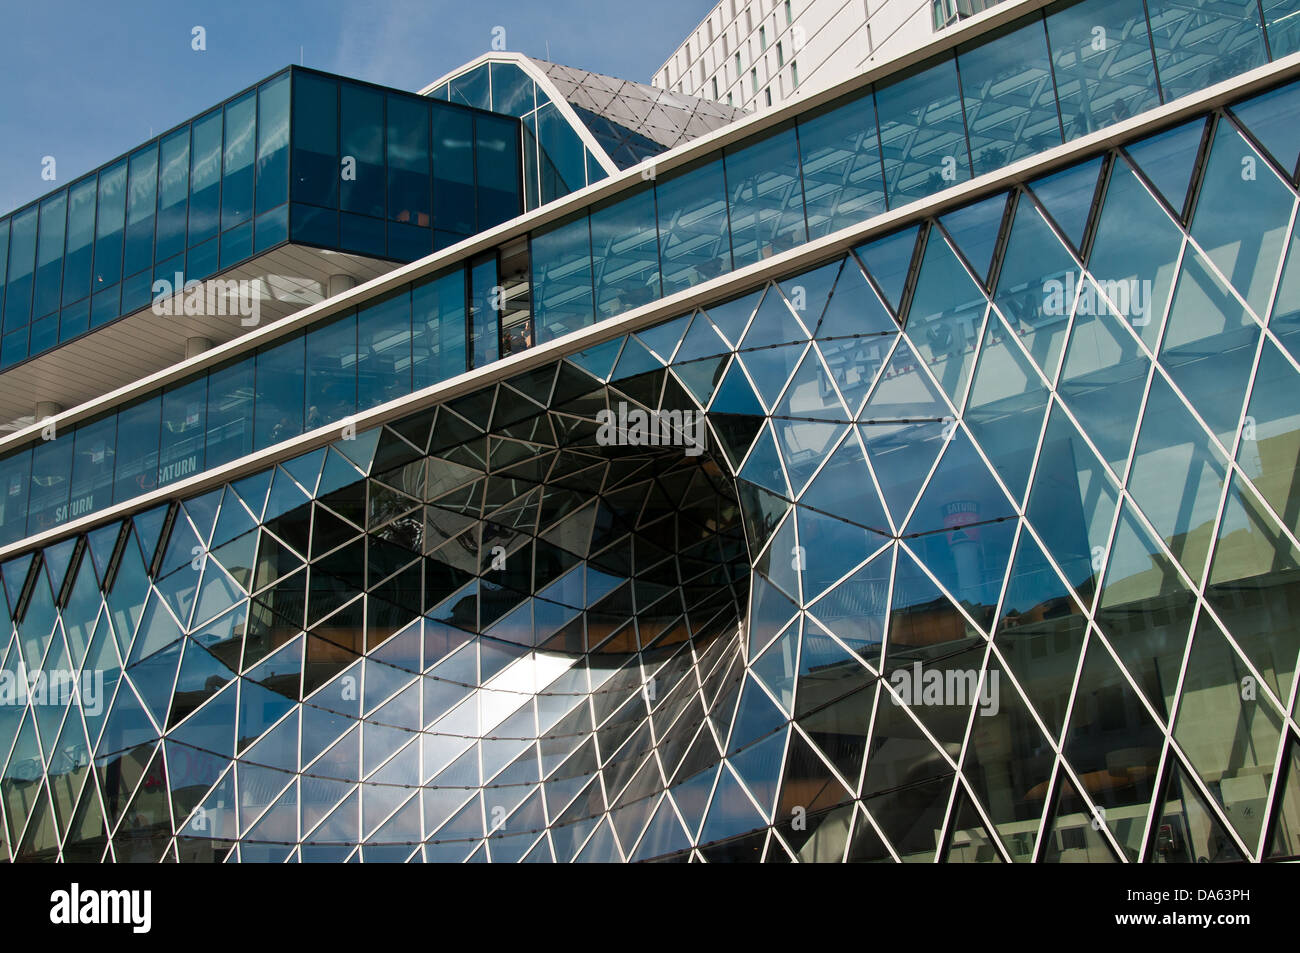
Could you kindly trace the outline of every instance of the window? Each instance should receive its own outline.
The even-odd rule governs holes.
[[[771,94],[770,87],[765,87],[764,91],[765,97],[765,103],[768,107],[772,105],[772,98]]]
[[[791,68],[792,88],[797,89],[799,84],[797,65],[797,61],[791,61]]]
[[[743,71],[740,52],[739,51],[735,53],[734,59],[736,74],[738,78],[742,75]]]
[[[756,68],[751,68],[751,95],[757,95],[758,91],[758,80]]]
[[[784,5],[785,16],[787,25],[792,24],[792,9],[791,0],[785,0]]]
[[[712,78],[712,95],[715,100],[719,98],[719,93],[717,77],[716,76]]]
[[[760,26],[759,31],[759,36],[760,52],[765,51],[767,47],[766,34],[766,29],[764,26]]]
[[[777,63],[779,68],[784,66],[784,54],[782,42],[778,41],[776,45]]]

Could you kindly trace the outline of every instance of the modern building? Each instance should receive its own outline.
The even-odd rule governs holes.
[[[1295,5],[1157,0],[1007,1],[833,87],[740,119],[682,97],[518,56],[493,54],[445,77],[419,98],[300,70],[260,84],[250,206],[241,180],[252,127],[224,103],[221,146],[197,150],[202,118],[125,157],[126,203],[109,191],[122,160],[6,219],[5,335],[24,333],[27,356],[0,374],[12,431],[0,438],[0,590],[12,629],[0,648],[0,853],[16,861],[613,861],[1228,862],[1300,857],[1297,582],[1300,577],[1300,192],[1300,22]],[[179,242],[156,211],[149,250],[129,201],[172,135],[190,146],[184,191],[160,173],[142,208],[174,194],[201,230]],[[91,312],[115,275],[118,314],[48,347],[31,343],[51,301],[77,315],[84,267]],[[300,297],[247,325],[266,254],[299,276]],[[125,257],[137,236],[153,276],[186,278],[127,312]],[[39,413],[8,378],[66,354],[79,361],[38,398],[66,409]],[[91,253],[70,224],[78,188],[97,199]],[[287,81],[289,118],[263,125],[261,92]],[[211,240],[231,313],[207,299]],[[139,364],[118,366],[110,338],[139,343]]]
[[[793,97],[840,83],[872,66],[924,46],[941,30],[995,5],[999,0],[782,0],[721,0],[654,74],[654,86],[752,111],[785,103]]]

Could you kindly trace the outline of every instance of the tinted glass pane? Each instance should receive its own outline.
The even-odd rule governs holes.
[[[719,275],[732,267],[727,217],[726,195],[721,160],[715,160],[707,164],[664,180],[656,185],[658,206],[660,253],[664,294],[668,295]]]
[[[160,153],[156,247],[156,256],[160,259],[169,258],[184,251],[189,184],[189,162],[190,139],[189,130],[185,129],[173,134],[161,142]]]
[[[447,274],[416,284],[412,290],[414,337],[414,388],[420,389],[464,372],[466,368],[466,297],[464,271],[459,268]]]
[[[121,263],[123,240],[123,229],[126,206],[127,164],[125,160],[114,167],[100,173],[96,235],[94,291],[98,291],[118,282],[122,276]]]
[[[74,455],[70,507],[70,517],[74,518],[104,507],[111,502],[114,471],[117,415],[113,414],[98,421],[79,425],[74,434]]]
[[[73,457],[73,440],[55,439],[38,443],[33,449],[30,499],[26,533],[31,535],[53,527],[67,520],[71,469]]]
[[[243,222],[252,216],[254,176],[254,162],[256,154],[256,123],[257,105],[255,93],[249,93],[225,107],[225,130],[222,193],[222,210],[221,227],[223,231]]]
[[[356,412],[357,373],[357,317],[354,310],[342,318],[311,330],[306,336],[307,386],[305,430],[311,430],[347,417]]]
[[[809,235],[816,238],[865,219],[885,209],[884,193],[873,96],[868,91],[834,108],[799,122],[798,132]]]
[[[537,111],[537,135],[540,147],[541,167],[541,200],[543,204],[585,186],[584,146],[576,134],[552,103],[548,103]]]
[[[731,240],[735,267],[741,267],[772,256],[806,241],[798,150],[794,128],[790,127],[725,156],[725,173],[729,193]]]
[[[37,234],[38,210],[34,207],[12,218],[8,263],[8,281],[5,301],[4,332],[11,332],[28,324],[30,316]]]
[[[478,210],[478,230],[484,230],[518,215],[522,208],[520,193],[519,144],[515,124],[509,120],[480,115],[475,117],[475,157]]]
[[[521,116],[534,109],[534,83],[517,65],[506,63],[490,63],[490,67],[493,111],[514,116]]]
[[[884,161],[884,173],[889,204],[891,208],[908,201],[932,194],[969,177],[970,169],[958,87],[955,60],[948,59],[917,73],[876,89],[876,103]]]
[[[31,450],[26,449],[0,460],[0,540],[7,544],[16,540],[24,535],[27,513],[27,502],[30,485]]]
[[[1035,17],[1025,25],[991,40],[983,38],[976,44],[959,49],[958,60],[975,175],[1000,168],[1021,157],[1042,151],[1062,141],[1043,24]]]
[[[1256,0],[1149,0],[1148,7],[1160,81],[1166,102],[1199,90],[1266,62],[1263,37]]]
[[[293,75],[293,99],[292,122],[293,126],[292,157],[293,180],[291,190],[293,200],[321,206],[337,208],[340,170],[338,134],[338,87],[335,81],[296,71]]]
[[[1263,0],[1262,7],[1264,11],[1268,37],[1271,53],[1274,60],[1297,51],[1300,47],[1300,19],[1296,16],[1294,4],[1289,0]]]
[[[388,216],[392,220],[422,227],[431,226],[430,201],[431,187],[429,145],[430,129],[429,104],[409,98],[389,95],[387,99],[387,194]]]
[[[40,204],[39,229],[33,311],[33,318],[39,318],[59,310],[61,284],[68,192],[62,192]]]
[[[452,102],[484,109],[490,108],[489,85],[489,71],[486,66],[482,66],[452,81],[449,85],[449,98]]]
[[[119,412],[116,445],[117,459],[114,482],[114,501],[118,503],[154,489],[156,485],[161,411],[161,397],[155,396],[124,408]]]
[[[131,157],[129,165],[129,186],[125,240],[124,271],[125,275],[133,275],[151,266],[153,262],[154,228],[154,219],[157,200],[158,150],[156,146]]]
[[[262,212],[286,202],[288,194],[290,77],[286,74],[262,85],[258,91],[256,195],[256,210]]]
[[[601,318],[613,316],[657,299],[660,295],[658,240],[653,188],[645,187],[613,204],[594,209],[590,215],[597,316]]]
[[[357,352],[358,384],[358,407],[366,409],[410,393],[412,385],[411,356],[411,302],[409,290],[404,288],[361,309],[359,315],[359,344]]]
[[[302,433],[304,417],[304,338],[298,337],[259,352],[256,357],[256,399],[254,415],[254,449],[259,450]]]
[[[470,273],[471,288],[470,292],[469,349],[471,367],[481,367],[497,359],[499,355],[499,311],[494,307],[495,291],[498,284],[497,260],[493,257],[472,265]]]
[[[212,468],[238,458],[253,450],[252,430],[254,371],[254,361],[251,357],[212,371],[209,375],[205,451],[205,467]]]
[[[473,136],[473,117],[461,111],[435,105],[433,109],[434,199],[434,214],[437,227],[441,230],[467,235],[475,231]]]
[[[381,92],[347,83],[340,86],[340,147],[343,160],[341,180],[341,209],[375,217],[384,216],[384,192],[385,186],[383,132],[384,98]]]
[[[162,400],[162,418],[160,440],[158,485],[166,485],[198,472],[204,467],[204,446],[205,440],[208,378],[204,375],[196,379],[171,388],[164,393]]]
[[[193,247],[215,236],[218,230],[222,150],[222,113],[214,112],[192,123],[190,182],[190,204],[188,224],[188,245]]]
[[[1081,136],[1158,105],[1160,101],[1144,8],[1140,0],[1087,0],[1053,12],[1046,19],[1062,119],[1067,140]]]
[[[588,218],[584,215],[533,236],[532,257],[534,310],[539,341],[545,342],[568,332],[591,324],[594,319],[592,291],[592,261]]]

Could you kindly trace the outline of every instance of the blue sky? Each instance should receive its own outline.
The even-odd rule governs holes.
[[[644,82],[713,5],[712,0],[374,0],[226,0],[188,3],[175,0],[132,0],[125,2],[42,0],[38,3],[7,4],[0,42],[4,94],[0,101],[0,214],[4,214],[123,153],[284,66],[302,60],[308,66],[413,91],[490,48],[493,26],[505,27],[507,49],[544,57],[559,62]],[[206,29],[207,51],[191,50],[191,30],[197,24]],[[57,182],[41,180],[42,157],[56,158]]]

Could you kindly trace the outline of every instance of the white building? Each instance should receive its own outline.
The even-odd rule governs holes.
[[[721,0],[654,74],[652,85],[750,110],[782,103],[800,90],[825,88],[878,62],[892,58],[927,42],[937,30],[992,6],[998,0]]]

